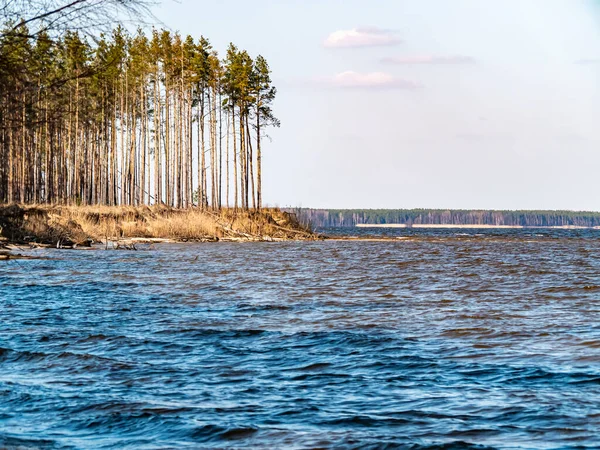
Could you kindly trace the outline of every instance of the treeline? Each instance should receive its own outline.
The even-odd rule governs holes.
[[[595,227],[600,226],[600,213],[594,212],[550,211],[507,211],[463,210],[431,210],[427,209],[397,210],[380,209],[376,210],[343,210],[299,208],[288,211],[295,213],[300,221],[316,228],[335,227],[353,227],[359,224],[405,224],[409,225],[420,224],[469,225],[515,226],[538,227],[568,226],[587,227]]]
[[[30,33],[26,26],[6,25],[11,32],[0,34],[0,202],[122,205],[163,204],[175,207],[211,207],[260,208],[262,204],[262,139],[268,126],[280,126],[272,111],[276,90],[272,85],[268,63],[262,56],[253,57],[231,44],[222,59],[203,36],[198,40],[165,30],[154,30],[148,35],[140,31],[131,36],[121,27],[95,40],[69,30],[55,37],[45,32]]]

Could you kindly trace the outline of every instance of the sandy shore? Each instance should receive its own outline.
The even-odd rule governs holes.
[[[572,229],[600,229],[600,227],[592,227],[564,226],[546,226],[548,227],[536,226],[498,225],[468,224],[466,225],[450,224],[414,224],[410,226],[406,224],[357,224],[356,228],[402,228],[425,229],[563,229],[567,230]]]

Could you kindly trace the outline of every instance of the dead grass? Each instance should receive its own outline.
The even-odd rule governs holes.
[[[60,241],[68,241],[79,244],[95,241],[135,238],[157,238],[179,240],[250,239],[254,240],[289,239],[312,239],[316,238],[309,230],[301,226],[293,215],[276,209],[265,209],[259,212],[236,211],[229,209],[218,211],[191,209],[177,209],[160,206],[121,207],[93,206],[8,205],[0,207],[0,224],[2,236],[14,242],[36,242],[53,244]]]

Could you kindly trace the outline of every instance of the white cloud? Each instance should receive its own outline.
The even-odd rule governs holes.
[[[405,89],[412,90],[422,87],[419,83],[399,78],[387,73],[382,72],[362,73],[351,71],[347,71],[325,79],[324,81],[328,84],[335,87],[348,88],[377,89]]]
[[[366,28],[356,28],[349,30],[339,30],[331,33],[325,41],[324,46],[328,48],[355,48],[362,47],[385,46],[389,46],[397,44],[401,41],[394,32],[373,27]]]
[[[453,56],[421,56],[399,57],[392,57],[384,58],[381,62],[402,65],[416,65],[420,64],[422,65],[426,64],[435,65],[449,65],[472,64],[476,63],[476,61],[473,57],[458,55]]]
[[[600,58],[588,58],[586,59],[581,59],[577,61],[575,61],[576,64],[585,65],[587,65],[600,64]]]

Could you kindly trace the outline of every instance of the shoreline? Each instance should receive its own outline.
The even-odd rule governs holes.
[[[295,215],[273,208],[266,208],[259,211],[247,211],[228,209],[215,210],[191,208],[179,209],[162,206],[119,206],[115,207],[99,206],[26,205],[0,205],[0,250],[12,244],[34,247],[66,249],[79,248],[89,248],[93,245],[102,245],[106,247],[134,249],[136,244],[149,243],[202,242],[269,242],[295,240],[317,240],[323,238],[298,222]]]
[[[600,230],[600,227],[567,226],[533,226],[511,225],[497,225],[475,224],[414,224],[410,225],[406,224],[356,224],[354,228],[380,228],[403,229],[526,229],[552,229],[575,230]]]
[[[364,242],[385,241],[401,241],[405,237],[323,235],[300,223],[295,214],[275,208],[266,208],[259,211],[246,211],[230,209],[215,210],[194,208],[180,209],[161,206],[114,206],[24,205],[0,205],[0,260],[30,258],[19,254],[20,246],[26,246],[30,249],[41,248],[70,249],[110,249],[137,250],[136,245],[185,243],[315,241],[319,240]],[[600,227],[491,225],[481,224],[396,224],[358,224],[347,229],[414,229],[499,230],[506,229],[529,230],[571,230],[600,229]]]

